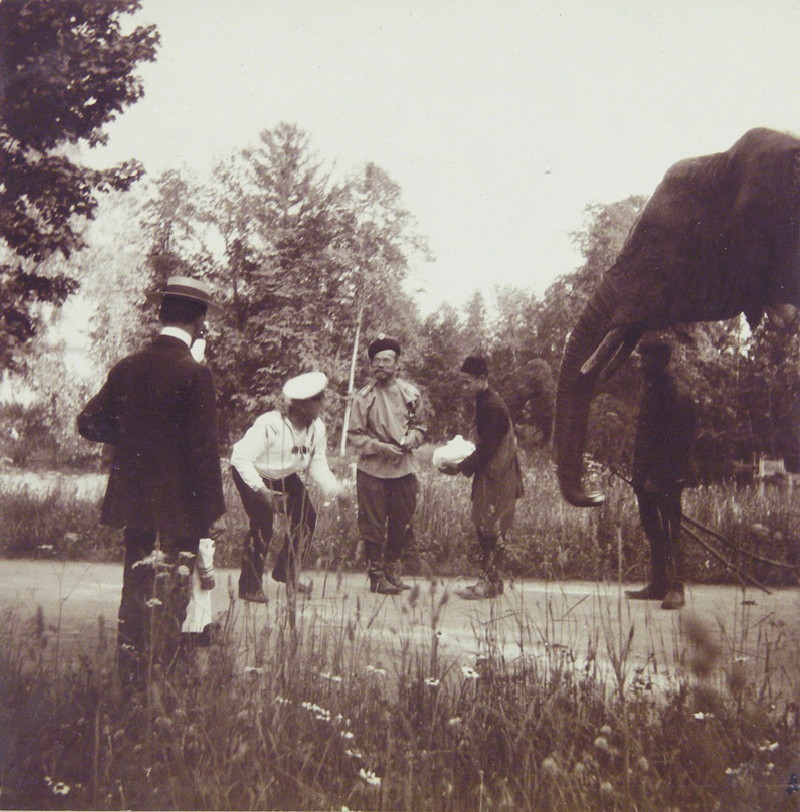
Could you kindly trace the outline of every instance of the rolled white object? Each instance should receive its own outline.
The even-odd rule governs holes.
[[[459,434],[447,442],[445,445],[438,448],[433,452],[432,460],[433,464],[436,468],[440,468],[444,465],[457,465],[475,451],[475,444],[464,438]]]
[[[191,344],[190,352],[195,361],[202,363],[205,358],[205,354],[207,343],[205,338],[198,338]]]

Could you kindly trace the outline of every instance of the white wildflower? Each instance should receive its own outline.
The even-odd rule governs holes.
[[[371,771],[364,768],[361,768],[359,772],[359,777],[363,780],[369,785],[375,787],[379,787],[381,784],[381,778]]]
[[[432,687],[436,687],[440,684],[440,680],[436,678],[429,677],[424,680],[425,684]]]
[[[343,681],[341,676],[337,675],[327,672],[320,672],[321,677],[332,682],[339,683]]]
[[[187,551],[180,551],[179,556],[179,557],[184,558],[188,560],[190,560],[196,557],[194,553]]]
[[[642,756],[637,760],[638,767],[644,772],[649,771],[649,763],[646,757]]]
[[[555,759],[551,757],[546,757],[543,761],[541,766],[543,771],[553,776],[560,774],[560,769]]]
[[[603,725],[600,729],[600,733],[606,737],[611,736],[612,732],[612,728],[608,725]]]
[[[189,577],[191,573],[189,569],[185,564],[180,564],[177,569],[177,574],[182,577]]]
[[[162,606],[162,601],[157,598],[151,598],[144,604],[148,608],[153,608],[157,606]]]
[[[249,674],[260,675],[266,673],[266,669],[263,667],[249,666],[244,667],[244,674]]]
[[[363,760],[364,756],[363,752],[358,749],[349,749],[349,748],[345,750],[345,755],[354,759]]]
[[[609,781],[605,781],[600,784],[599,790],[600,789],[601,794],[611,795],[614,794],[614,787]]]
[[[454,717],[450,719],[447,721],[448,726],[454,727],[458,726],[462,724],[462,720],[461,717]]]
[[[770,743],[766,743],[758,748],[760,752],[770,752],[775,751],[779,746],[778,741]]]
[[[52,790],[53,794],[66,795],[70,792],[70,787],[63,782],[59,781],[53,785]]]
[[[604,751],[608,751],[609,747],[609,743],[605,736],[598,736],[594,741],[594,746],[598,749]]]
[[[291,700],[288,699],[282,696],[278,696],[275,700],[276,703],[286,705],[291,704]]]
[[[378,676],[385,676],[387,672],[385,668],[373,666],[374,665],[366,665],[366,671],[374,674]]]
[[[158,566],[163,564],[165,560],[165,554],[160,550],[155,548],[149,555],[134,563],[132,567],[133,568],[140,566]]]
[[[701,721],[708,719],[714,718],[714,715],[711,713],[698,712],[694,714],[694,719]]]
[[[350,731],[345,731],[343,730],[339,732],[340,737],[344,740],[350,740],[354,739],[354,734]]]
[[[474,669],[469,666],[464,665],[461,669],[462,675],[467,679],[478,679],[479,675]]]

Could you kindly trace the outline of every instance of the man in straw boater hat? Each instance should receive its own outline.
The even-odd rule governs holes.
[[[326,496],[345,500],[349,497],[328,466],[326,428],[319,416],[327,383],[327,376],[316,370],[293,377],[284,384],[283,393],[287,403],[285,408],[272,410],[259,416],[241,440],[233,446],[231,457],[232,475],[250,522],[249,532],[244,548],[238,588],[240,599],[266,604],[267,598],[262,585],[264,561],[273,532],[273,522],[275,513],[285,515],[288,526],[284,542],[273,567],[272,578],[303,595],[311,594],[311,583],[298,581],[302,560],[315,528],[317,514],[299,473],[306,471]]]
[[[173,664],[181,645],[181,630],[191,593],[191,576],[200,539],[218,534],[218,521],[225,510],[218,444],[216,398],[211,371],[193,358],[190,348],[203,332],[206,313],[220,309],[211,301],[211,290],[204,281],[184,276],[171,276],[162,290],[147,297],[159,306],[160,333],[141,350],[121,360],[111,370],[104,385],[77,417],[78,432],[88,440],[110,444],[115,449],[100,519],[103,525],[124,528],[125,553],[122,593],[118,619],[119,670],[125,688],[141,686],[150,654],[157,665],[166,668]]]
[[[503,543],[512,525],[515,512],[515,501],[525,493],[511,418],[505,403],[489,386],[487,361],[482,356],[467,356],[460,370],[471,392],[475,397],[475,451],[458,464],[440,468],[445,473],[462,473],[473,478],[471,493],[472,517],[479,543],[481,558],[481,572],[478,582],[456,593],[464,599],[496,598],[504,592],[500,571]]]
[[[397,377],[397,367],[401,349],[400,342],[395,338],[381,334],[367,348],[374,380],[354,395],[347,436],[358,453],[357,473],[358,523],[367,561],[371,592],[395,595],[410,586],[402,581],[397,572],[397,562],[413,541],[412,519],[416,506],[418,486],[412,452],[424,442],[426,426],[423,402],[420,391],[415,385]]]
[[[683,488],[693,480],[692,453],[695,428],[695,409],[691,398],[678,384],[668,368],[671,356],[671,346],[668,342],[652,339],[639,343],[639,356],[644,385],[640,403],[634,447],[632,480],[644,533],[650,545],[650,581],[643,589],[625,591],[629,599],[659,600],[663,609],[678,610],[684,605],[683,556],[680,540]]]

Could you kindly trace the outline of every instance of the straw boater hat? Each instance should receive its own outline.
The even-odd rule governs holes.
[[[205,305],[211,312],[222,312],[220,307],[211,300],[212,292],[211,287],[205,281],[186,276],[170,276],[163,290],[149,293],[146,298],[149,303],[160,304],[165,297],[183,299]]]
[[[321,372],[316,371],[302,374],[288,380],[283,387],[283,395],[290,400],[308,400],[317,396],[327,387],[328,380],[325,374]]]

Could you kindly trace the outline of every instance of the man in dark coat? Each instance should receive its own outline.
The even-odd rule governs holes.
[[[690,397],[680,389],[667,368],[671,357],[671,346],[662,340],[641,343],[639,349],[644,385],[640,406],[634,450],[632,483],[637,498],[643,530],[650,544],[651,558],[651,580],[642,590],[625,592],[632,599],[661,600],[663,609],[680,609],[684,604],[683,558],[680,540],[682,490],[692,475],[691,456],[695,425],[694,406]]]
[[[460,463],[444,471],[461,473],[473,477],[471,497],[472,505],[472,519],[476,529],[481,555],[481,573],[477,583],[458,592],[459,596],[466,599],[497,598],[503,591],[503,582],[500,576],[502,545],[514,519],[515,501],[524,494],[523,482],[510,415],[504,402],[488,385],[488,366],[484,358],[477,356],[468,356],[460,369],[475,397],[475,451]]]
[[[215,523],[225,511],[217,436],[216,395],[210,370],[195,359],[189,349],[202,334],[207,310],[212,305],[208,285],[191,277],[172,276],[163,291],[151,298],[160,302],[161,333],[140,351],[123,359],[112,368],[102,389],[85,407],[77,419],[78,432],[87,439],[113,445],[114,455],[101,514],[101,524],[124,529],[125,553],[122,594],[118,618],[118,641],[120,673],[125,682],[140,682],[151,644],[154,661],[168,667],[178,651],[191,588],[191,574],[200,539],[216,532]]]

